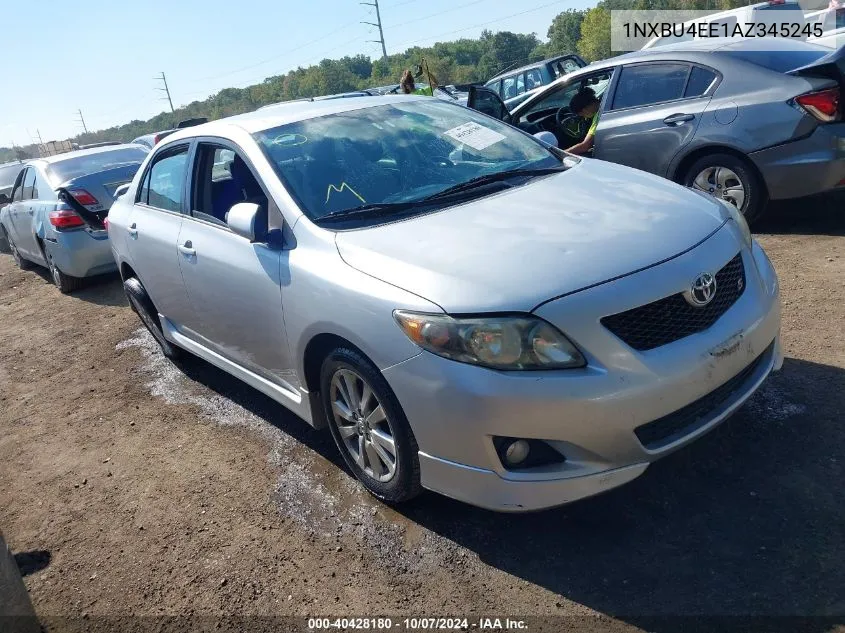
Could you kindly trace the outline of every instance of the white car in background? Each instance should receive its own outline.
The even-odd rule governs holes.
[[[822,35],[819,37],[812,37],[808,38],[808,42],[826,47],[832,49],[837,49],[845,44],[845,8],[840,7],[838,8],[830,8],[806,14],[807,24],[814,24],[819,23],[822,27]]]

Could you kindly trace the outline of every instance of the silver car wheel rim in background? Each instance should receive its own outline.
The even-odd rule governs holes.
[[[330,385],[330,399],[334,423],[338,431],[343,444],[355,463],[370,477],[382,483],[390,481],[396,473],[396,450],[394,436],[391,426],[383,407],[367,382],[357,373],[349,369],[339,369],[333,374]]]
[[[701,171],[693,181],[693,187],[698,190],[722,199],[732,204],[739,209],[742,209],[746,196],[744,185],[738,175],[730,169],[722,166],[712,166]]]
[[[56,285],[61,285],[60,272],[54,262],[51,256],[47,253],[47,258],[52,277]]]

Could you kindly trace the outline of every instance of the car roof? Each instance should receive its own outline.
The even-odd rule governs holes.
[[[38,158],[30,162],[46,165],[52,164],[72,158],[88,156],[104,153],[112,152],[119,149],[135,147],[148,151],[148,148],[139,144],[127,143],[125,144],[113,145],[82,150],[77,150],[56,155]]]
[[[413,95],[389,95],[387,96],[369,96],[365,98],[344,98],[310,101],[290,101],[263,107],[250,113],[242,114],[213,121],[196,126],[180,130],[162,140],[160,144],[169,144],[178,140],[200,136],[222,134],[234,127],[239,128],[251,134],[278,126],[318,117],[398,103],[418,101],[422,102],[431,101],[432,97]]]
[[[682,55],[686,53],[710,53],[718,51],[766,51],[773,50],[772,38],[702,38],[702,39],[665,45],[636,51],[597,62],[576,71],[580,73],[617,65],[623,63],[660,56]],[[787,51],[792,50],[806,50],[811,49],[828,50],[821,46],[805,41],[781,38],[777,38],[777,50]]]

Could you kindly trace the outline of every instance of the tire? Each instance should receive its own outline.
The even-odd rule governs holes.
[[[401,406],[379,370],[358,351],[343,346],[334,350],[323,362],[320,375],[320,396],[332,435],[348,467],[370,493],[387,503],[401,503],[416,497],[422,492],[417,444]],[[365,395],[364,384],[372,391],[368,399]],[[389,465],[392,460],[393,466],[392,474]]]
[[[765,208],[768,196],[765,187],[750,164],[745,160],[731,154],[721,153],[712,153],[697,159],[687,170],[683,177],[683,184],[734,204],[743,214],[749,224],[758,219]]]
[[[82,287],[85,283],[84,279],[71,276],[62,272],[55,263],[49,251],[45,248],[43,252],[54,284],[64,294],[68,294]]]
[[[8,238],[4,227],[0,224],[0,253],[11,253]]]
[[[131,306],[159,345],[165,357],[173,361],[179,360],[183,355],[183,350],[173,344],[165,338],[162,330],[158,312],[140,281],[133,276],[124,281],[123,285],[126,296]]]
[[[6,234],[6,236],[12,256],[16,264],[20,269],[25,271],[32,269],[33,265],[31,262],[22,257],[18,251],[16,246],[13,240],[10,235]]]

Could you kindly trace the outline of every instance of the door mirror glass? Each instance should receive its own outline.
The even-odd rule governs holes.
[[[131,185],[130,183],[126,183],[117,187],[114,192],[113,197],[116,200],[127,192]]]
[[[546,145],[557,148],[558,144],[557,139],[554,134],[548,131],[542,131],[532,135]]]
[[[226,223],[232,232],[246,239],[252,243],[265,239],[267,231],[262,221],[261,206],[254,203],[243,202],[238,203],[231,207],[226,217]]]

